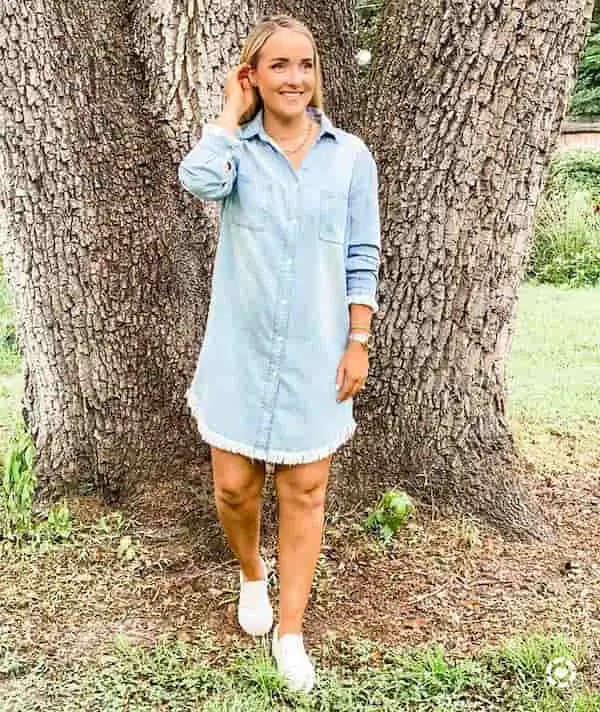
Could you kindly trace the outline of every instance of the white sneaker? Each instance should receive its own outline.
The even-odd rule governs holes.
[[[277,664],[278,671],[285,677],[288,686],[291,690],[309,692],[315,684],[316,678],[314,667],[304,648],[303,638],[302,634],[286,633],[280,639],[278,633],[279,624],[277,624],[273,632],[272,645],[272,652]]]
[[[255,636],[264,635],[270,631],[273,623],[273,610],[269,601],[267,583],[268,572],[266,563],[262,557],[260,558],[264,573],[264,579],[247,582],[240,566],[240,590],[238,606],[238,621],[243,630],[249,634]]]

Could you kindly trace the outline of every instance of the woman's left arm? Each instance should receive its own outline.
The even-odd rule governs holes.
[[[364,145],[355,160],[350,188],[346,263],[346,282],[347,302],[350,313],[350,331],[370,331],[371,316],[378,311],[377,292],[381,248],[377,169],[375,162],[368,148]],[[368,375],[368,354],[360,343],[348,342],[347,347],[338,366],[336,377],[336,383],[339,393],[337,400],[342,401],[350,396],[354,396],[362,387]]]
[[[355,160],[350,188],[347,228],[346,281],[347,301],[350,311],[352,326],[364,326],[363,318],[366,310],[362,309],[352,309],[351,304],[367,305],[372,309],[371,316],[379,310],[376,296],[380,263],[381,246],[377,167],[369,150],[364,143]]]

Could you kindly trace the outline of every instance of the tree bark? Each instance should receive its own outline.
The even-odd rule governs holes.
[[[559,132],[593,6],[584,0],[526,2],[490,0],[389,2],[365,87],[367,102],[362,134],[374,152],[379,167],[383,257],[380,291],[381,311],[375,318],[376,346],[367,387],[356,402],[356,414],[361,426],[340,464],[343,472],[358,473],[358,498],[400,481],[415,494],[429,493],[438,501],[481,517],[508,535],[530,540],[554,535],[552,528],[519,473],[521,466],[506,417],[505,365],[510,352],[519,289],[530,244],[534,210]]]

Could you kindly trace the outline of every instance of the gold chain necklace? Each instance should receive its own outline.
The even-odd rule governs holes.
[[[282,146],[284,152],[288,155],[292,155],[302,149],[306,143],[310,134],[312,127],[313,123],[311,119],[309,119],[307,129],[300,144],[296,148],[292,149],[287,149]],[[272,137],[279,143],[282,141],[276,137]]]

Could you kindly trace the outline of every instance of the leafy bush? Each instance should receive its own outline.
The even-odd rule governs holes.
[[[596,23],[592,23],[578,70],[576,82],[571,97],[568,113],[570,117],[583,116],[592,116],[600,114],[600,26]]]
[[[544,193],[548,198],[557,193],[568,194],[583,190],[589,192],[591,201],[595,203],[600,202],[600,151],[590,150],[574,149],[560,153],[551,163],[545,180]]]
[[[358,21],[358,43],[360,48],[368,49],[372,49],[374,44],[379,22],[382,16],[384,3],[383,0],[355,0],[355,9]]]
[[[0,521],[2,525],[2,537],[11,540],[19,540],[23,534],[31,529],[32,499],[36,484],[36,480],[32,467],[34,448],[31,435],[23,431],[19,422],[17,433],[11,437],[5,454],[4,469],[0,494]]]
[[[565,284],[572,287],[587,286],[595,286],[600,284],[600,205],[594,202],[589,191],[582,190],[572,193],[554,192],[542,197],[536,211],[536,220],[534,230],[534,241],[527,268],[527,277],[534,277],[537,281],[555,284]]]

